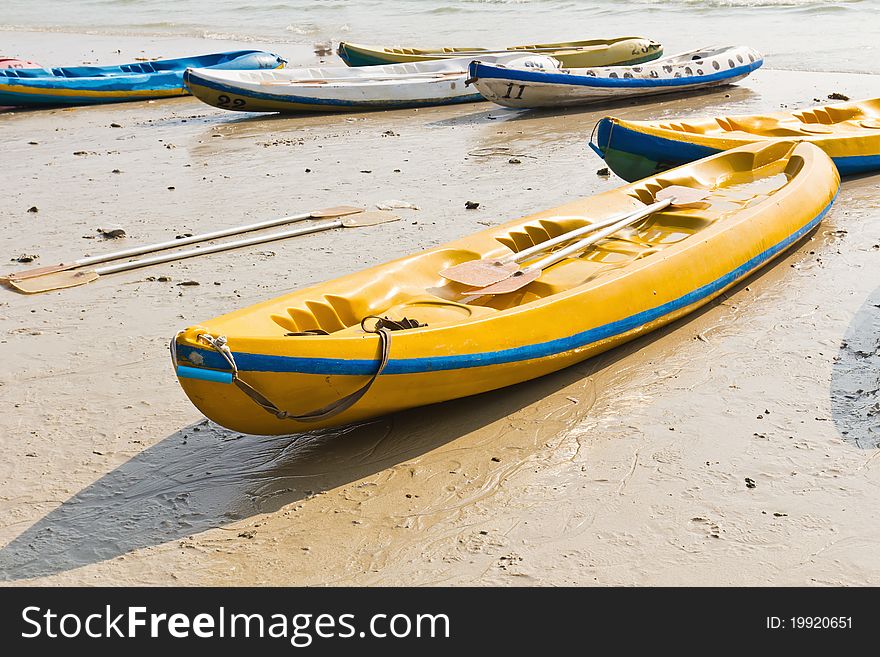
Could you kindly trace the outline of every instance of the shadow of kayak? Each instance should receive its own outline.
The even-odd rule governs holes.
[[[645,343],[638,340],[605,355],[539,379],[476,396],[401,412],[365,423],[284,436],[254,436],[232,432],[206,420],[179,429],[83,489],[37,521],[0,550],[0,581],[10,581],[50,575],[115,558],[132,551],[181,539],[258,515],[267,513],[382,472],[481,429],[611,365]],[[593,399],[575,407],[578,418],[587,413]],[[651,338],[666,333],[658,330]]]
[[[52,575],[119,557],[132,551],[181,539],[267,513],[385,471],[480,430],[577,383],[585,383],[651,343],[677,331],[797,255],[807,236],[771,267],[763,268],[698,310],[662,328],[581,363],[543,377],[479,395],[413,409],[360,424],[284,436],[253,436],[232,432],[206,420],[182,428],[148,448],[63,502],[0,549],[0,582]],[[566,403],[566,423],[572,426],[588,416],[594,400],[593,392],[576,404]],[[461,447],[479,449],[479,436]]]
[[[880,286],[873,291],[854,317],[845,335],[833,367],[831,385],[832,417],[836,427],[846,441],[862,449],[872,449],[880,447]]]

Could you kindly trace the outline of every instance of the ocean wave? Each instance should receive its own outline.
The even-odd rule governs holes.
[[[674,5],[695,6],[701,8],[800,8],[806,9],[811,8],[826,10],[831,9],[844,8],[855,5],[865,4],[867,0],[838,0],[832,3],[818,0],[637,0],[636,4],[658,5],[667,6]]]
[[[309,23],[304,24],[290,24],[285,27],[285,30],[301,36],[312,36],[320,33],[321,31],[317,25]]]

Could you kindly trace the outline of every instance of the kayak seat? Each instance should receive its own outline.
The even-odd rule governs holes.
[[[446,281],[438,273],[445,268],[481,257],[478,253],[465,249],[445,249],[440,251],[422,253],[400,261],[366,284],[349,291],[336,291],[304,300],[284,309],[277,309],[270,315],[273,323],[287,332],[324,331],[331,334],[354,328],[360,329],[360,322],[367,315],[384,315],[392,308],[414,303],[424,303],[428,300],[435,304],[441,304],[442,310],[429,306],[427,316],[436,318],[440,314],[452,312],[444,307],[450,300],[426,292],[441,289]],[[422,323],[428,320],[415,316]]]
[[[20,78],[24,79],[41,78],[51,76],[52,72],[48,70],[39,68],[32,69],[5,69],[0,72],[3,75],[9,78]]]
[[[144,63],[132,64],[120,66],[120,71],[127,73],[136,73],[134,74],[143,73],[148,74],[157,72],[156,67],[149,63],[145,62]]]
[[[531,223],[523,226],[517,230],[513,230],[508,233],[494,238],[499,242],[512,251],[516,253],[541,243],[564,233],[586,225],[590,221],[585,217],[559,217],[539,220],[537,224]]]
[[[856,107],[835,108],[830,107],[826,108],[817,108],[794,113],[793,116],[804,123],[813,124],[822,124],[829,125],[845,121],[862,118],[865,114],[860,108]]]
[[[564,292],[594,280],[625,266],[636,260],[657,252],[660,248],[634,244],[621,240],[608,240],[578,256],[575,255],[545,269],[539,278],[531,283],[520,291],[529,294],[531,299],[540,299]],[[501,295],[489,301],[489,305],[498,309],[528,302],[523,298],[516,303],[503,299],[514,295]]]

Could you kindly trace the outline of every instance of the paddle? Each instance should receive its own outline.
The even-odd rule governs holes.
[[[483,287],[506,279],[518,269],[517,263],[525,260],[552,247],[580,236],[619,222],[633,213],[629,212],[616,215],[572,230],[523,250],[494,259],[471,260],[451,267],[439,272],[441,276],[449,280],[473,287]],[[584,219],[579,216],[560,216],[551,218],[551,220],[560,221],[570,219]]]
[[[91,269],[77,269],[58,271],[50,274],[24,279],[4,279],[6,283],[20,292],[31,294],[73,287],[93,282],[101,276],[197,256],[204,255],[337,228],[350,228],[371,226],[399,220],[398,216],[385,212],[360,212],[358,216],[343,218],[270,234],[182,251]]]
[[[675,204],[680,207],[697,203],[708,195],[708,191],[676,186],[672,186],[659,191],[654,197],[662,199],[600,230],[589,236],[551,254],[524,268],[509,272],[506,277],[491,285],[468,291],[468,295],[475,296],[503,294],[519,290],[537,279],[544,269],[570,256],[583,250],[618,231],[650,215]]]
[[[649,215],[645,214],[647,208],[643,208],[635,212],[623,213],[577,228],[518,252],[494,259],[473,260],[456,265],[440,272],[444,278],[470,286],[482,288],[507,279],[520,270],[517,264],[552,247],[578,237],[618,223],[622,220],[631,218],[637,215],[639,219]],[[660,202],[679,207],[683,207],[701,201],[707,195],[703,191],[681,186],[670,186],[659,191],[655,197]],[[555,217],[556,221],[570,218],[568,217]]]
[[[5,282],[17,281],[46,275],[79,267],[88,266],[119,259],[220,238],[305,220],[345,216],[363,212],[363,209],[350,206],[337,206],[316,211],[274,219],[243,226],[225,229],[149,245],[136,247],[101,255],[82,258],[71,262],[14,272],[0,277],[0,281]]]

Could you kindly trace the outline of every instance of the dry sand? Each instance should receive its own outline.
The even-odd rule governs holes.
[[[366,425],[285,437],[241,436],[206,422],[181,392],[171,370],[166,344],[178,329],[217,314],[473,232],[477,229],[620,185],[620,180],[595,175],[603,165],[586,147],[589,131],[606,109],[560,113],[515,113],[486,104],[369,114],[293,117],[235,115],[187,99],[0,115],[6,182],[0,213],[0,259],[36,253],[41,264],[332,205],[407,200],[421,207],[393,225],[323,234],[103,278],[88,286],[28,298],[0,289],[0,546],[0,580],[10,584],[128,584],[565,585],[578,584],[699,585],[880,584],[879,460],[880,176],[848,180],[818,233],[774,266],[685,321],[569,370],[505,390],[383,418]],[[710,94],[612,108],[617,115],[633,117],[738,113],[810,105],[834,90],[856,98],[876,95],[877,76],[785,72],[764,69],[740,86]],[[120,62],[142,49],[149,56],[227,49],[227,43],[106,39],[93,57],[103,58],[121,41]],[[53,64],[56,51],[79,61],[90,57],[74,37],[16,34],[18,54]],[[124,240],[87,239],[109,223],[124,226]],[[479,210],[464,211],[464,200],[480,201]],[[467,155],[494,148],[499,155]]]

